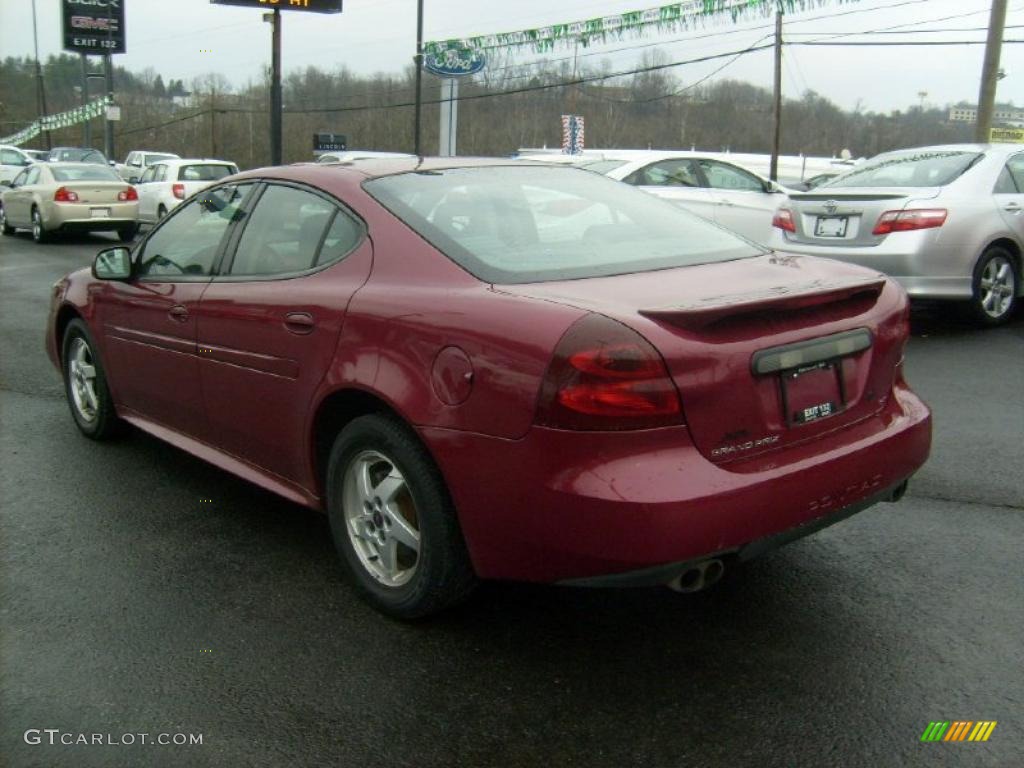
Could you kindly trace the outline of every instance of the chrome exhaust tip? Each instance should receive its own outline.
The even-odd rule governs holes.
[[[719,581],[723,576],[725,567],[722,561],[717,559],[709,559],[696,564],[684,570],[666,584],[671,590],[682,593],[691,593],[701,591],[708,588]]]

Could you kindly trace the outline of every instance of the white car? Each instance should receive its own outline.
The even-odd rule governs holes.
[[[11,181],[27,166],[33,163],[34,159],[23,150],[17,147],[10,145],[0,145],[0,181]]]
[[[143,150],[129,151],[124,164],[117,162],[114,166],[123,179],[132,183],[141,178],[148,167],[158,162],[179,158],[177,154],[154,152]]]
[[[139,197],[139,221],[152,223],[161,219],[183,201],[195,193],[228,176],[238,173],[238,165],[229,161],[210,159],[173,159],[155,163],[145,170],[135,187]]]
[[[772,233],[772,221],[776,210],[786,199],[787,189],[751,171],[709,153],[691,152],[618,152],[603,150],[600,159],[582,160],[580,167],[594,171],[635,186],[713,221],[757,243],[766,244]]]

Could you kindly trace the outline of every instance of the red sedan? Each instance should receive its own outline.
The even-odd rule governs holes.
[[[902,362],[909,329],[905,291],[880,274],[839,262],[768,252],[652,196],[583,170],[512,162],[398,159],[264,169],[233,177],[182,204],[133,249],[111,248],[55,286],[47,334],[48,354],[64,376],[72,416],[86,437],[107,438],[126,422],[302,505],[327,510],[338,551],[362,593],[383,612],[408,618],[430,614],[464,597],[479,578],[603,585],[666,584],[687,592],[717,581],[724,567],[823,527],[877,502],[897,500],[929,453],[930,413],[903,381]]]

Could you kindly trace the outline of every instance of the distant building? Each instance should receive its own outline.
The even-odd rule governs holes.
[[[993,121],[1018,127],[1024,126],[1024,109],[1005,104],[996,106],[993,115]],[[977,106],[962,103],[951,107],[949,113],[949,121],[973,123],[977,122]]]

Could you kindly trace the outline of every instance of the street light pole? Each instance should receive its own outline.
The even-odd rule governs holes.
[[[415,106],[414,129],[414,154],[418,157],[422,155],[421,138],[422,87],[423,54],[423,0],[417,0],[417,37],[415,63],[416,67],[415,82]]]
[[[32,0],[32,15],[35,58],[37,113],[41,120],[47,113],[44,82],[39,58],[36,7],[35,0]],[[45,132],[45,141],[47,150],[52,149],[51,134],[48,128]]]
[[[991,128],[994,109],[997,83],[999,76],[999,67],[1007,10],[1007,0],[993,0],[991,10],[979,96],[975,141],[982,143],[989,143]]]
[[[272,70],[271,93],[271,124],[270,128],[271,150],[271,164],[275,166],[282,164],[282,109],[281,68],[281,18],[280,9],[274,8],[272,15]]]
[[[773,140],[769,177],[773,182],[778,180],[778,164],[781,145],[782,79],[782,48],[783,16],[781,3],[776,14],[775,37],[774,82],[773,127]]]

